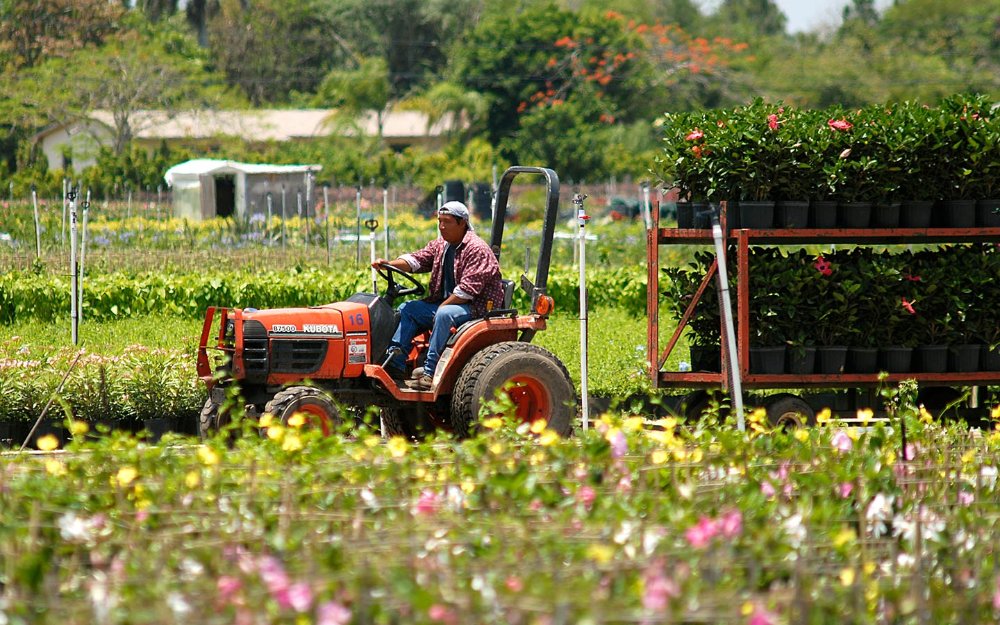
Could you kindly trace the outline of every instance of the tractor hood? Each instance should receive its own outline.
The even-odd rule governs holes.
[[[365,306],[356,303],[342,302],[322,306],[263,310],[255,311],[244,309],[242,318],[246,321],[253,320],[261,323],[271,338],[284,337],[343,338],[346,333],[365,329],[367,313]]]

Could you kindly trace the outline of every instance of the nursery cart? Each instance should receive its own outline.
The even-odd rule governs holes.
[[[889,373],[883,378],[877,373],[854,373],[766,374],[752,372],[750,366],[750,304],[752,295],[749,285],[751,246],[785,246],[828,243],[879,245],[1000,242],[1000,227],[942,228],[808,228],[726,229],[726,202],[720,202],[719,217],[728,247],[735,248],[735,257],[728,259],[727,265],[737,278],[735,305],[736,337],[736,360],[730,364],[727,357],[725,328],[722,329],[721,371],[664,371],[664,366],[706,290],[714,287],[718,259],[711,265],[664,349],[660,349],[659,324],[660,276],[659,249],[661,245],[713,245],[712,228],[660,228],[658,211],[653,211],[653,227],[647,234],[648,300],[648,351],[651,361],[650,375],[654,388],[696,389],[687,398],[685,412],[694,414],[701,409],[709,391],[714,389],[730,392],[732,387],[730,372],[737,373],[743,389],[783,389],[787,392],[762,397],[771,423],[788,422],[813,423],[817,407],[829,407],[848,415],[858,407],[874,407],[878,386],[914,379],[924,392],[935,389],[946,392],[938,394],[953,396],[952,388],[1000,385],[1000,370],[933,373]],[[822,395],[809,399],[801,392],[808,389],[850,389],[866,393],[853,393],[855,401],[847,394]],[[838,405],[825,404],[832,396]]]

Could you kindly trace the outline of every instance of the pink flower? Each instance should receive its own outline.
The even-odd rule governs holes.
[[[966,506],[971,505],[974,501],[974,495],[966,491],[960,491],[957,497],[957,500],[960,505]]]
[[[918,275],[904,274],[903,276],[906,280],[914,282],[918,282],[922,281],[922,278]]]
[[[772,498],[776,495],[776,491],[773,485],[770,481],[764,481],[761,485],[761,492],[764,496],[768,498]]]
[[[818,256],[816,261],[813,266],[819,272],[824,276],[830,276],[833,272],[831,267],[831,263],[822,256]]]
[[[901,301],[903,308],[908,312],[913,315],[917,314],[915,309],[913,305],[914,302],[909,301],[907,298],[903,297]]]
[[[590,508],[596,498],[596,492],[592,487],[585,485],[578,489],[576,496],[577,501],[583,504],[586,508]]]
[[[272,556],[261,556],[257,563],[259,575],[270,593],[276,599],[287,591],[291,582],[281,562],[276,558]]]
[[[308,584],[301,582],[297,582],[290,585],[277,599],[279,604],[286,608],[290,608],[299,613],[303,613],[311,608],[313,601],[313,596],[312,591]]]
[[[329,601],[319,605],[317,612],[317,621],[316,625],[348,625],[351,620],[351,611],[343,605],[335,601]]]
[[[776,114],[771,114],[767,116],[769,128],[773,131],[777,130],[779,125],[778,118]]]
[[[643,607],[647,610],[655,612],[662,612],[667,609],[671,598],[676,598],[680,593],[676,582],[666,577],[658,567],[652,567],[646,571],[644,579],[644,589],[642,599]]]
[[[236,593],[241,589],[242,585],[240,579],[232,576],[222,575],[217,581],[217,590],[220,601],[225,602],[229,602]]]
[[[832,437],[831,442],[834,448],[840,452],[847,452],[852,450],[853,446],[853,441],[847,433],[842,430],[838,430]]]
[[[628,452],[628,445],[627,440],[624,434],[621,430],[617,430],[611,437],[610,441],[612,457],[617,458],[623,457]]]
[[[428,610],[428,615],[431,620],[444,623],[451,625],[457,623],[458,621],[457,617],[451,609],[446,606],[439,604],[433,604]]]
[[[704,138],[704,133],[696,128],[686,136],[684,140],[691,141],[696,141],[700,140]]]
[[[719,527],[722,535],[726,538],[734,538],[740,534],[742,530],[742,513],[738,510],[733,510],[722,515],[719,520]]]
[[[439,505],[439,497],[437,493],[429,489],[424,489],[414,507],[414,512],[419,515],[432,515],[436,513]]]
[[[702,516],[696,524],[685,531],[685,538],[692,547],[698,549],[704,548],[719,532],[719,525],[717,521],[708,517]]]
[[[850,130],[854,125],[844,119],[837,120],[833,119],[828,119],[828,126],[832,129],[838,131],[846,131]]]
[[[992,598],[992,605],[995,610],[1000,610],[1000,578],[998,578],[996,584],[996,588]]]
[[[505,585],[510,592],[518,593],[522,591],[524,587],[522,580],[516,576],[512,575],[507,577],[505,581]]]
[[[698,145],[694,145],[691,149],[696,158],[701,158],[703,154],[702,146]]]
[[[841,498],[848,498],[851,494],[853,490],[853,484],[849,482],[842,482],[838,487],[838,493]]]
[[[773,625],[777,622],[776,615],[767,610],[759,605],[755,605],[754,609],[749,618],[748,625]]]

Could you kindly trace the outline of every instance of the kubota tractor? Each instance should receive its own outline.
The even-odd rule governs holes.
[[[197,372],[210,391],[199,420],[203,437],[226,423],[226,388],[238,384],[249,418],[268,412],[284,422],[295,413],[303,413],[312,425],[329,434],[346,419],[355,419],[373,405],[380,409],[382,435],[416,436],[429,427],[443,427],[465,437],[475,429],[481,407],[502,392],[514,403],[517,417],[528,422],[543,420],[562,436],[570,433],[577,410],[575,391],[564,364],[554,354],[529,342],[543,329],[554,304],[546,289],[559,197],[559,179],[552,169],[515,166],[503,173],[497,193],[490,242],[494,255],[500,257],[510,187],[517,174],[540,174],[546,179],[546,209],[534,284],[523,274],[519,284],[530,297],[531,311],[523,315],[511,305],[514,283],[504,279],[504,299],[484,316],[455,327],[437,367],[430,391],[410,390],[386,372],[389,344],[399,322],[396,299],[424,293],[424,287],[409,274],[384,265],[377,271],[386,284],[384,294],[359,293],[342,302],[310,307],[263,310],[213,307],[207,310],[197,356]],[[408,365],[421,364],[429,335],[418,336],[408,352]]]

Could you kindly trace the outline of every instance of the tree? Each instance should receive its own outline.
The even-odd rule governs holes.
[[[755,36],[772,36],[784,34],[787,21],[786,17],[773,0],[724,0],[713,15],[711,21],[719,32],[743,39],[749,39]]]
[[[376,115],[377,131],[377,142],[381,144],[385,117],[390,109],[391,93],[386,62],[383,58],[370,57],[358,59],[358,68],[351,70],[335,70],[328,74],[320,86],[317,96],[317,102],[339,109],[331,121],[341,124],[353,124],[361,114],[371,111]]]
[[[467,139],[479,133],[484,129],[488,107],[485,97],[479,92],[466,89],[452,82],[444,81],[435,84],[419,94],[408,98],[400,103],[400,108],[421,111],[427,115],[428,131],[435,125],[443,121],[449,123],[445,131],[450,137]]]
[[[33,66],[41,60],[52,57],[64,57],[83,47],[100,44],[111,34],[119,29],[124,9],[105,0],[0,0],[0,69],[6,66],[15,69]]]

